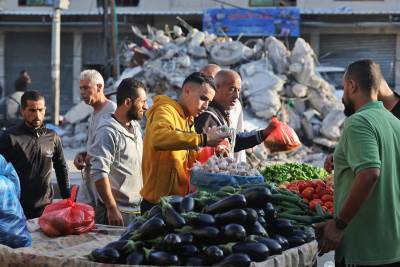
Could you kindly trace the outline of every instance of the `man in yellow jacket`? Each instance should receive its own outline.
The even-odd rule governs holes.
[[[194,125],[194,118],[207,109],[208,105],[214,97],[215,93],[215,86],[212,78],[198,72],[194,72],[185,79],[179,99],[176,101],[166,96],[160,95],[153,98],[154,105],[146,113],[147,121],[144,142],[144,147],[142,164],[143,180],[144,184],[141,193],[143,200],[141,204],[141,210],[142,214],[156,204],[162,196],[171,195],[186,195],[189,191],[189,169],[194,163],[199,148],[205,146],[216,146],[226,137],[216,128],[212,128],[204,134],[199,134],[195,132]]]

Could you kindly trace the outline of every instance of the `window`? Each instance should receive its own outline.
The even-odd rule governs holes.
[[[296,0],[249,0],[249,7],[268,7],[285,6],[296,6]]]
[[[18,5],[21,6],[53,6],[54,0],[18,0]]]
[[[116,5],[120,7],[135,7],[139,5],[140,0],[115,0]],[[107,0],[97,0],[97,5],[98,7],[103,6],[104,1],[109,1]]]

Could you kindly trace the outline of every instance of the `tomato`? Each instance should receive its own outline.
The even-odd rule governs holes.
[[[325,203],[324,202],[324,206],[328,208],[328,209],[333,208],[334,205],[333,202],[329,201]]]
[[[290,190],[290,191],[298,194],[299,193],[299,189],[297,185],[294,185],[292,184],[286,187],[288,188],[286,189]]]
[[[297,184],[298,187],[300,192],[301,192],[307,187],[307,183],[304,181],[299,181]]]
[[[314,185],[312,181],[306,181],[306,185],[307,187],[311,187],[314,188]]]
[[[322,201],[319,199],[315,199],[311,201],[310,200],[309,207],[311,210],[315,210],[315,208],[318,204],[322,204]]]
[[[320,199],[320,198],[319,194],[315,194],[315,192],[312,196],[312,199]]]
[[[332,187],[331,186],[327,186],[326,188],[326,192],[330,194],[333,194],[334,191]]]
[[[325,203],[329,201],[333,201],[333,196],[329,194],[324,194],[321,198],[322,202]]]
[[[312,196],[314,192],[314,188],[310,187],[308,187],[304,189],[301,194],[302,197],[307,199],[310,200],[312,199]]]
[[[323,187],[319,185],[318,185],[315,190],[315,193],[321,197],[326,193],[325,187]]]
[[[333,217],[334,213],[334,208],[332,208],[330,209],[329,210],[330,213]]]
[[[314,179],[313,182],[314,185],[317,186],[325,187],[326,186],[325,182],[319,179]]]

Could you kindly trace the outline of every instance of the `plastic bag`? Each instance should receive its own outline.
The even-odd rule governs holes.
[[[31,246],[32,240],[26,224],[26,218],[19,200],[20,196],[20,187],[19,178],[14,168],[11,163],[7,163],[3,156],[0,154],[0,232],[0,244],[6,245],[12,248],[15,248]]]
[[[272,152],[292,151],[300,147],[301,145],[300,141],[297,135],[293,129],[286,124],[280,121],[274,116],[270,122],[276,126],[264,141],[264,145]]]
[[[211,157],[215,155],[224,156],[228,156],[230,147],[229,141],[226,139],[225,139],[219,143],[220,144],[215,147],[211,147],[207,146],[201,149],[198,155],[197,161],[198,161],[202,164],[203,164]]]
[[[95,225],[95,214],[92,206],[82,203],[76,203],[75,198],[77,191],[77,187],[73,185],[71,192],[71,197],[49,205],[45,209],[39,220],[39,224],[43,232],[49,237],[53,237],[65,235],[86,233],[92,230]]]

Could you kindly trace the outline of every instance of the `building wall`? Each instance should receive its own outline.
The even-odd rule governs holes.
[[[351,8],[352,11],[359,12],[374,12],[378,11],[381,13],[385,13],[385,12],[389,13],[400,12],[400,4],[398,0],[356,0],[358,1],[343,0],[337,1],[339,0],[297,0],[297,6],[301,9],[307,10],[310,9],[334,9],[338,8],[345,7]]]

